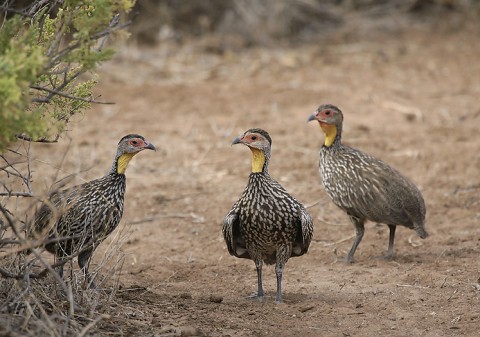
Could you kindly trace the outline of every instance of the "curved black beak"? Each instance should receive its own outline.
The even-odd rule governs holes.
[[[316,113],[314,113],[310,115],[307,121],[308,122],[318,119],[316,117]]]
[[[231,144],[232,145],[238,144],[242,142],[241,137],[236,137]]]
[[[148,145],[144,148],[147,149],[148,149],[156,151],[156,147],[151,143],[147,143]]]

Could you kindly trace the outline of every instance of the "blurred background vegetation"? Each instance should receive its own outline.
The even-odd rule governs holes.
[[[480,16],[480,0],[474,0],[204,0],[200,1],[192,0],[138,0],[133,11],[134,19],[131,31],[135,40],[140,43],[149,45],[166,40],[171,40],[180,43],[193,39],[200,40],[207,38],[214,38],[205,42],[219,48],[238,48],[255,45],[271,45],[281,43],[292,45],[303,43],[313,43],[331,37],[355,39],[373,34],[395,34],[413,26],[437,30],[454,30],[463,29],[466,25],[475,24]]]
[[[0,69],[3,75],[0,81],[0,150],[18,138],[29,140],[55,141],[61,135],[72,116],[85,110],[95,101],[92,91],[95,84],[95,76],[79,81],[79,75],[89,71],[93,76],[96,65],[111,58],[114,49],[104,47],[105,39],[113,32],[125,28],[124,21],[129,20],[130,41],[141,47],[149,47],[161,44],[195,46],[197,51],[221,54],[228,50],[235,52],[251,46],[291,46],[307,43],[311,44],[342,40],[368,39],[380,34],[392,37],[414,27],[441,32],[453,31],[473,27],[477,30],[480,14],[480,0],[201,0],[125,0],[121,1],[101,0],[45,0],[33,2],[24,0],[6,0],[0,7],[0,50]],[[134,4],[128,18],[120,22],[114,15],[128,12]]]

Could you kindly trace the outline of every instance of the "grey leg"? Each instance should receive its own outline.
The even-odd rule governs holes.
[[[282,277],[284,266],[284,264],[282,263],[278,263],[277,261],[276,267],[277,285],[276,303],[282,303]]]
[[[64,251],[61,249],[57,249],[54,253],[56,257],[55,263],[59,263],[59,264],[56,268],[55,267],[56,271],[62,280],[64,279],[64,268],[65,264],[70,260],[66,257],[65,251]]]
[[[89,274],[88,269],[88,264],[90,259],[93,252],[93,250],[86,250],[82,252],[81,252],[78,257],[78,264],[80,268],[84,271],[85,277],[88,284],[89,288],[95,288],[95,283],[94,285],[93,277]]]
[[[257,297],[262,297],[264,296],[264,292],[262,284],[262,268],[263,262],[261,259],[256,261],[256,265],[258,284]]]
[[[393,256],[393,251],[395,235],[396,227],[395,225],[388,225],[389,229],[390,229],[389,238],[389,243],[387,252],[385,257],[388,258],[392,258]]]
[[[62,280],[64,277],[64,267],[65,263],[62,263],[61,265],[57,267],[57,272]]]
[[[249,297],[249,298],[254,299],[263,299],[264,295],[264,292],[262,284],[262,271],[263,261],[260,257],[259,259],[256,259],[255,264],[256,262],[257,279],[258,283],[257,281],[258,286],[257,293],[250,296]]]
[[[354,255],[357,248],[363,237],[365,229],[364,228],[364,220],[354,217],[350,217],[352,222],[355,226],[356,234],[355,240],[346,258],[346,262],[348,263],[352,263],[353,261]]]

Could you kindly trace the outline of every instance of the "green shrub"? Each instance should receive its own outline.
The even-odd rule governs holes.
[[[7,1],[0,9],[6,13],[1,17],[6,17],[0,25],[0,151],[2,151],[18,137],[31,140],[47,140],[56,139],[64,130],[67,123],[73,115],[81,113],[95,101],[91,93],[96,81],[79,79],[79,75],[86,72],[92,72],[100,62],[110,59],[113,54],[112,49],[104,47],[105,39],[125,26],[120,19],[122,15],[130,10],[135,0],[66,0],[62,2],[50,1],[40,7],[36,1],[26,7],[16,6],[16,1]]]

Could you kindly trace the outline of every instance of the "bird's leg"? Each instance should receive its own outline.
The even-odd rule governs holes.
[[[284,263],[279,261],[277,261],[275,271],[276,271],[277,283],[277,287],[276,302],[278,303],[282,303],[282,276],[284,267]]]
[[[256,266],[258,283],[257,297],[262,297],[264,296],[264,292],[262,284],[262,269],[263,261],[262,259],[258,259],[256,262]]]
[[[355,227],[356,233],[355,241],[354,242],[346,258],[346,262],[348,263],[352,263],[353,262],[353,258],[356,250],[363,237],[365,229],[364,228],[364,220],[351,216],[350,218]]]
[[[257,293],[250,296],[249,297],[249,298],[256,299],[263,299],[264,295],[264,293],[262,283],[262,269],[263,261],[260,256],[260,258],[255,259],[257,274],[258,284],[258,288]]]
[[[393,253],[394,241],[395,237],[396,225],[388,225],[389,229],[390,229],[389,238],[389,243],[387,252],[385,257],[387,258],[391,258],[393,257]]]
[[[395,233],[396,229],[396,225],[388,225],[389,229],[389,241],[388,248],[386,254],[375,258],[380,259],[386,259],[386,260],[394,258],[393,257],[393,252]]]
[[[61,279],[65,278],[64,277],[64,267],[65,263],[60,264],[56,269],[57,269],[57,272]]]
[[[65,265],[69,260],[66,255],[65,251],[61,249],[57,249],[55,252],[55,258],[56,256],[55,264],[57,264],[57,266],[55,269],[57,273],[63,281],[64,279],[64,267]]]
[[[292,245],[284,245],[277,248],[276,255],[276,264],[275,269],[277,280],[277,288],[276,301],[278,304],[282,303],[282,278],[283,272],[285,265],[289,258],[292,254]]]
[[[79,254],[78,259],[78,263],[79,267],[83,270],[88,287],[92,289],[96,287],[92,276],[91,275],[88,271],[88,267],[90,258],[93,252],[93,250],[89,249],[84,251],[83,251]]]

